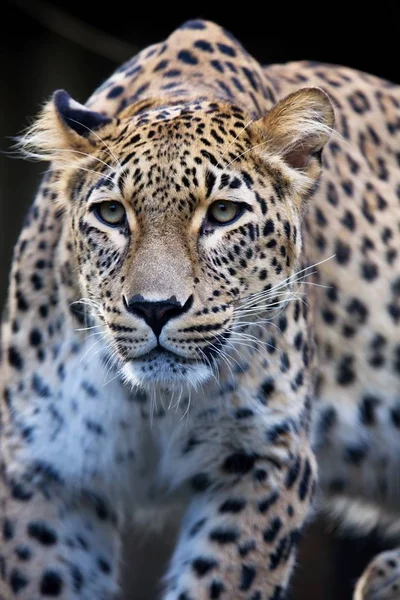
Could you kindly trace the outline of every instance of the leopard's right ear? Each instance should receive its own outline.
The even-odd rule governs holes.
[[[93,150],[95,146],[102,142],[98,130],[111,123],[112,119],[98,112],[90,110],[83,105],[71,98],[65,90],[59,90],[54,93],[52,98],[44,107],[38,118],[18,140],[18,147],[25,157],[37,160],[46,160],[58,162],[72,162],[74,158],[78,159]],[[65,156],[68,150],[68,157]]]

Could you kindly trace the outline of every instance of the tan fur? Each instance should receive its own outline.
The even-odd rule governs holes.
[[[51,101],[26,138],[26,149],[35,158],[53,159],[55,167],[42,186],[16,247],[9,296],[9,316],[2,329],[2,427],[0,505],[7,527],[0,558],[9,570],[0,582],[0,596],[31,599],[42,584],[47,563],[62,571],[62,600],[110,598],[117,574],[120,520],[125,500],[131,509],[133,488],[139,505],[185,497],[190,506],[168,575],[164,600],[201,600],[220,596],[222,600],[282,600],[286,594],[300,533],[308,514],[316,478],[315,450],[319,466],[318,507],[341,512],[354,501],[358,509],[346,512],[360,527],[365,515],[386,514],[380,525],[390,529],[398,518],[400,330],[399,225],[400,90],[397,86],[351,69],[303,62],[263,68],[217,25],[200,22],[175,31],[166,42],[145,50],[113,75],[79,110],[96,110],[113,119],[110,124],[81,136],[64,124]],[[188,309],[165,325],[160,339],[170,353],[173,370],[157,354],[149,324],[126,307],[134,297],[150,302],[176,301]],[[381,583],[373,563],[356,588],[356,600],[391,600],[398,569],[386,569]],[[58,535],[57,552],[27,536],[27,522],[43,519],[43,501],[50,503],[49,524]],[[218,201],[242,202],[249,206],[236,221],[220,228],[208,222],[209,206]],[[95,204],[106,200],[122,203],[128,216],[125,229],[110,228],[96,217]],[[222,342],[217,375],[212,379],[202,355],[226,331],[231,336]],[[21,585],[16,545],[34,544],[35,559],[21,573],[28,580]],[[91,547],[87,552],[76,537],[90,520]],[[106,349],[117,361],[106,388],[99,383],[107,366],[114,368]],[[94,347],[86,321],[103,332]],[[110,569],[99,569],[97,553],[108,557]],[[90,307],[82,314],[71,309],[81,302]],[[86,583],[76,592],[77,577],[74,566]],[[338,135],[330,135],[333,124],[332,102]],[[21,521],[14,517],[24,501]],[[325,144],[321,171],[319,152]],[[138,394],[138,386],[153,395]]]

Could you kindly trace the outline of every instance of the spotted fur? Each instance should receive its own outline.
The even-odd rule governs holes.
[[[396,518],[400,415],[400,324],[399,233],[400,91],[392,84],[349,69],[305,62],[262,68],[231,35],[212,23],[193,20],[125,64],[83,106],[58,90],[20,144],[30,157],[53,161],[26,220],[14,253],[7,312],[2,328],[0,517],[2,530],[0,553],[0,598],[112,599],[117,594],[121,531],[126,520],[146,509],[160,513],[179,503],[186,507],[180,535],[165,581],[163,600],[284,600],[316,484],[315,448],[319,461],[321,505],[394,528]],[[122,203],[128,218],[115,228],[100,220],[97,205],[110,201]],[[223,227],[210,217],[210,207],[221,200],[239,204],[237,218]],[[375,580],[367,574],[357,599],[366,598]],[[334,105],[337,133],[332,134]]]

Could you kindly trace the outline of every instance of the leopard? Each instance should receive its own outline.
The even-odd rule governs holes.
[[[300,540],[309,521],[320,509],[365,531],[377,526],[394,536],[399,530],[400,377],[400,87],[351,68],[309,61],[261,66],[230,33],[211,21],[191,20],[126,62],[82,104],[58,89],[17,144],[26,157],[50,163],[15,246],[1,334],[0,475],[0,600],[112,600],[121,592],[120,567],[124,557],[123,534],[137,515],[147,515],[149,523],[168,518],[180,506],[179,535],[159,591],[162,600],[284,600],[288,595]],[[392,549],[375,557],[355,586],[354,600],[388,600],[400,597],[400,552]]]

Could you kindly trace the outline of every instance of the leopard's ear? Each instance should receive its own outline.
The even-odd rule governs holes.
[[[319,174],[318,164],[319,164],[321,151],[331,135],[334,124],[334,111],[330,100],[327,94],[319,88],[303,88],[287,96],[279,102],[261,119],[257,123],[262,130],[262,134],[266,142],[267,150],[282,157],[288,165],[303,172],[313,178]]]
[[[112,119],[98,112],[90,110],[70,97],[66,91],[60,89],[54,93],[52,98],[44,107],[38,118],[22,137],[18,141],[19,148],[26,157],[38,160],[46,160],[58,162],[70,162],[81,157],[83,153],[89,153],[100,140],[99,134],[95,132],[110,123]],[[70,150],[67,158],[65,150]]]

